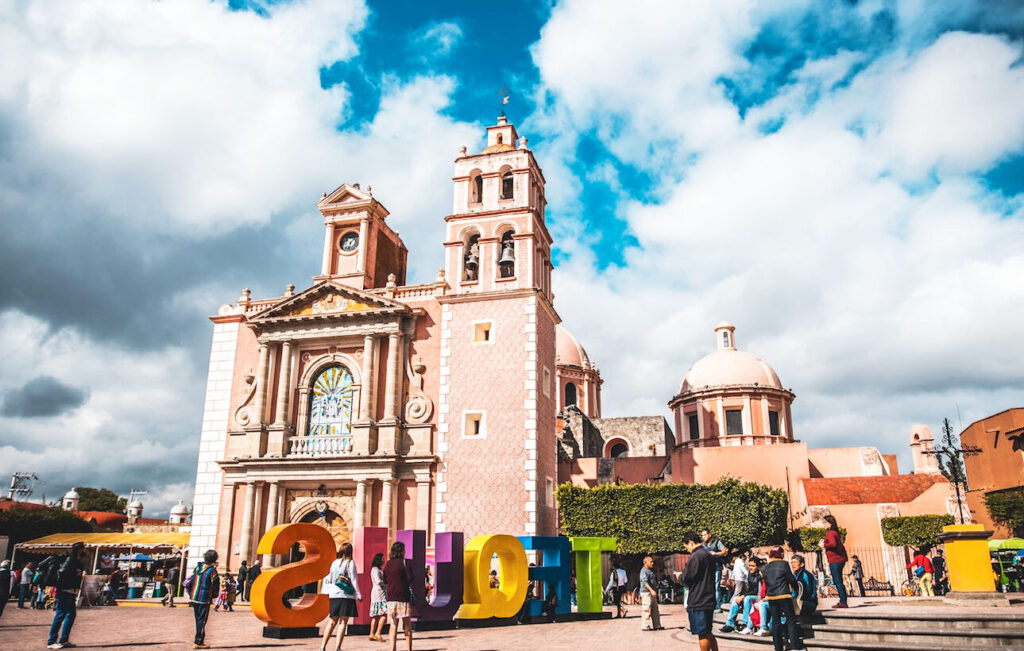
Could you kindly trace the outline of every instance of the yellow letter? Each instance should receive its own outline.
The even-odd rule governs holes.
[[[464,555],[464,587],[463,604],[456,617],[466,619],[483,619],[491,617],[509,618],[517,615],[525,599],[528,585],[528,565],[523,545],[516,537],[505,535],[475,536],[466,547]],[[490,588],[489,577],[492,556],[496,554],[499,561],[500,588]]]
[[[304,559],[298,562],[266,570],[257,577],[251,589],[251,607],[253,614],[269,625],[284,628],[314,626],[328,615],[329,601],[325,594],[305,594],[296,606],[290,608],[284,605],[282,597],[288,590],[315,581],[319,583],[328,572],[336,554],[335,542],[329,532],[319,525],[308,523],[293,523],[274,526],[261,538],[257,550],[258,554],[287,554],[294,543],[300,543],[305,553]]]

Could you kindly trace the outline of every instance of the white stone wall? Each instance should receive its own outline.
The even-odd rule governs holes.
[[[207,549],[215,549],[222,484],[222,473],[216,461],[224,454],[230,404],[230,397],[237,341],[240,323],[232,322],[214,325],[198,459],[188,563],[189,572],[199,562]]]

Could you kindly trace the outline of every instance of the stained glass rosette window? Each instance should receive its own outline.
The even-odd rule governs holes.
[[[309,429],[309,435],[313,437],[351,437],[352,408],[353,398],[353,376],[344,366],[333,366],[326,369],[319,374],[313,384],[311,395]]]

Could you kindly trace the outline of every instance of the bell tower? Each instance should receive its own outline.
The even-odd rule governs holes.
[[[487,146],[479,154],[467,154],[464,146],[455,162],[453,214],[446,218],[446,275],[455,293],[489,292],[516,289],[537,288],[550,302],[551,240],[545,224],[545,179],[532,153],[527,147],[527,139],[519,137],[514,126],[502,114],[495,125],[487,128]]]
[[[481,153],[468,155],[464,147],[455,161],[453,213],[446,218],[445,277],[450,289],[441,299],[438,440],[441,465],[437,480],[436,531],[463,531],[467,537],[494,531],[498,522],[503,533],[518,535],[555,535],[558,527],[554,502],[557,471],[555,356],[555,326],[560,320],[551,302],[551,238],[545,224],[545,179],[530,149],[503,115],[487,131],[487,144]]]

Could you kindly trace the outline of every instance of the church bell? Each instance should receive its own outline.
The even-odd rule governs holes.
[[[501,266],[508,265],[513,265],[515,262],[514,252],[512,246],[507,246],[503,248],[501,256],[498,262]]]

